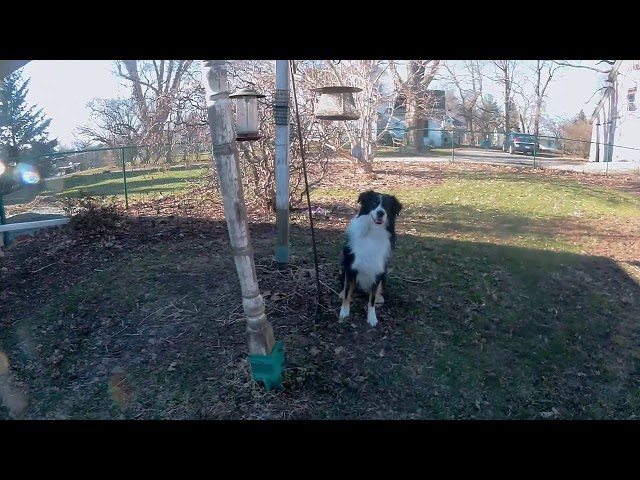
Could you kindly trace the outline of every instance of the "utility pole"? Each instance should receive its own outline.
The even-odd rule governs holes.
[[[289,79],[289,60],[276,60],[276,93],[274,103],[274,119],[276,126],[275,155],[276,203],[276,218],[277,236],[275,252],[276,263],[282,268],[288,264],[289,258],[289,247],[290,227],[289,204],[290,177],[289,160],[290,132],[289,110],[290,102]]]
[[[246,319],[249,348],[249,358],[255,379],[264,381],[268,391],[272,386],[280,386],[282,364],[284,360],[284,350],[280,341],[276,346],[272,326],[266,317],[264,300],[260,293],[256,272],[252,247],[250,239],[246,207],[239,169],[239,157],[236,142],[236,136],[226,68],[224,60],[202,60],[203,83],[205,90],[208,119],[212,143],[212,151],[214,156],[229,234],[230,242],[242,293],[242,304]]]

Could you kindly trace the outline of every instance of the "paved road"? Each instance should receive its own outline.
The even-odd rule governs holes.
[[[545,168],[592,173],[602,173],[607,172],[611,173],[632,172],[640,173],[640,162],[613,162],[605,163],[588,162],[580,160],[565,159],[543,156],[535,159],[538,166]],[[495,150],[484,150],[459,148],[454,151],[454,161],[462,161],[487,164],[521,166],[533,166],[533,156],[521,154],[511,154]],[[438,156],[429,157],[384,157],[376,158],[376,161],[438,162],[447,161],[452,157]]]

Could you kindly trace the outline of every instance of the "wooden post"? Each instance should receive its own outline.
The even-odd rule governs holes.
[[[276,94],[274,104],[274,120],[276,125],[275,156],[276,202],[276,220],[277,238],[275,252],[276,263],[281,267],[287,266],[289,259],[289,232],[290,228],[289,205],[289,192],[290,188],[289,161],[290,132],[289,109],[290,98],[289,91],[289,60],[276,60]]]
[[[203,83],[205,90],[208,118],[216,166],[224,207],[225,218],[227,223],[231,246],[242,293],[242,303],[247,322],[247,328],[250,354],[270,355],[275,344],[272,326],[268,321],[265,312],[264,300],[260,294],[249,233],[246,207],[239,169],[239,158],[236,144],[234,123],[228,88],[227,72],[224,60],[204,60],[202,64]]]

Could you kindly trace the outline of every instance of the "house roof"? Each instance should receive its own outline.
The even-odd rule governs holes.
[[[595,109],[590,119],[590,123],[593,123],[599,113],[603,107],[607,99],[610,95],[613,89],[613,85],[612,85],[616,78],[620,67],[622,63],[622,60],[617,60],[608,76],[606,81],[610,83],[607,87],[601,99]]]
[[[454,126],[463,127],[467,126],[466,125],[465,120],[459,117],[450,115],[446,115],[452,120]]]

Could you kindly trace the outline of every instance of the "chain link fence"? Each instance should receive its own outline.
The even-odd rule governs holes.
[[[558,136],[544,135],[536,136],[530,133],[512,132],[506,135],[498,132],[480,132],[454,128],[422,128],[424,148],[419,152],[421,159],[442,160],[446,157],[452,162],[462,161],[529,166],[533,168],[553,168],[584,172],[599,172],[606,174],[617,172],[640,173],[640,148],[624,145]],[[379,158],[412,158],[419,154],[414,149],[409,147],[409,136],[411,131],[417,129],[387,128],[378,132],[378,142]]]
[[[186,190],[212,176],[212,163],[211,144],[187,144],[181,145],[129,146],[114,148],[99,148],[80,151],[58,152],[48,155],[21,158],[19,164],[7,167],[0,178],[5,184],[12,175],[22,187],[14,191],[3,186],[4,195],[0,195],[0,220],[2,224],[53,220],[63,218],[62,200],[70,198],[87,197],[110,197],[128,207],[131,202],[171,195]],[[378,133],[378,153],[375,161],[406,160],[464,162],[549,168],[598,173],[607,175],[620,172],[640,174],[640,148],[554,136],[529,134],[514,132],[506,135],[496,132],[487,133],[451,128],[423,129],[423,151],[418,152],[408,147],[409,130],[388,128]],[[3,231],[4,244],[10,237]]]
[[[99,148],[80,151],[57,152],[52,154],[20,158],[18,163],[4,166],[2,189],[0,196],[0,221],[2,225],[32,222],[34,226],[54,224],[57,220],[65,218],[64,205],[66,200],[83,197],[104,197],[123,204],[127,209],[132,201],[144,201],[163,196],[168,196],[188,189],[201,182],[209,174],[212,159],[211,144],[191,144],[187,145],[126,146],[115,148]],[[2,243],[7,244],[21,232],[4,230]]]

